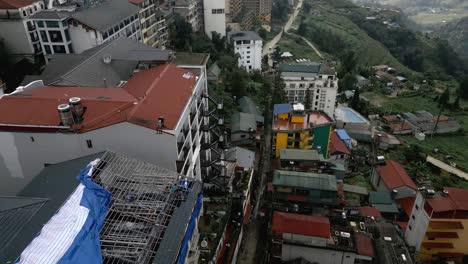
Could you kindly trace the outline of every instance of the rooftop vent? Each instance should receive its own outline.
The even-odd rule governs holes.
[[[73,125],[73,114],[72,114],[70,105],[66,104],[60,104],[57,109],[58,111],[61,122],[64,126],[69,126]]]
[[[105,54],[103,57],[103,62],[106,64],[110,64],[112,60],[112,58],[110,54]]]
[[[78,124],[79,123],[80,123],[82,119],[84,111],[83,104],[82,106],[81,98],[77,97],[73,97],[69,99],[69,103],[74,117]]]

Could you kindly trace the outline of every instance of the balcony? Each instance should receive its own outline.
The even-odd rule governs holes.
[[[36,28],[35,24],[33,24],[27,23],[27,27],[29,31],[33,31],[37,29]]]

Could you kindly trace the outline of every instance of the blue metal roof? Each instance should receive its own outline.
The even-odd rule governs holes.
[[[274,115],[285,113],[289,113],[291,112],[291,108],[290,104],[275,104],[274,107]]]
[[[347,133],[344,129],[337,129],[335,130],[341,140],[351,140],[350,136]]]

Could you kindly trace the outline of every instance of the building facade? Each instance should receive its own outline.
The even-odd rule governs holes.
[[[212,32],[215,32],[221,35],[221,37],[226,37],[226,2],[217,0],[204,0],[203,6],[204,12],[204,29],[205,33],[208,37],[212,38]]]
[[[316,63],[298,63],[296,64],[281,64],[279,68],[281,73],[281,77],[285,84],[285,88],[288,98],[288,103],[305,103],[307,91],[309,91],[311,105],[309,110],[317,110],[325,112],[330,116],[334,116],[338,86],[338,79],[336,76],[335,72],[327,70],[324,64]]]
[[[136,5],[140,8],[139,15],[140,20],[143,43],[156,48],[165,49],[168,38],[168,30],[167,23],[165,18],[165,14],[160,10],[159,6],[159,2],[155,0],[130,0],[130,2]]]
[[[0,3],[0,36],[3,40],[14,60],[15,63],[24,58],[28,58],[32,62],[42,63],[44,61],[38,32],[35,24],[31,17],[45,8],[44,2],[32,0],[26,1],[10,1],[2,0]]]
[[[204,24],[203,13],[203,0],[176,0],[172,2],[172,9],[173,13],[181,16],[185,21],[189,23],[194,31],[200,31],[204,29],[203,22]]]
[[[405,234],[406,240],[409,246],[414,246],[419,253],[418,258],[422,260],[430,260],[438,257],[462,260],[468,253],[468,232],[465,228],[468,224],[468,202],[468,190],[457,188],[444,188],[444,191],[440,193],[435,193],[434,190],[428,189],[421,190],[417,195],[415,201]]]
[[[201,128],[207,118],[201,114],[207,109],[207,99],[201,95],[207,92],[207,86],[205,65],[178,67],[172,64],[164,64],[150,69],[140,71],[130,78],[126,84],[121,87],[112,88],[102,87],[88,87],[38,86],[17,91],[0,99],[0,109],[9,109],[11,116],[0,119],[1,173],[2,181],[1,192],[7,194],[15,194],[37,174],[44,166],[107,150],[114,150],[186,175],[201,179],[200,152],[206,152],[201,150],[201,143],[208,140],[206,134]],[[58,112],[58,106],[67,108],[70,97],[79,97],[85,110],[83,115],[77,119],[63,118],[62,112]],[[169,93],[165,88],[169,86],[173,87]],[[158,79],[157,85],[153,87],[154,79]],[[210,154],[203,153],[204,158]],[[20,96],[27,93],[28,97]]]
[[[260,36],[256,33],[252,31],[232,31],[228,33],[228,40],[229,44],[233,46],[234,53],[239,55],[238,64],[239,67],[243,67],[246,71],[250,72],[256,70],[261,70],[262,64],[262,57],[263,41]]]
[[[269,26],[271,21],[272,1],[273,0],[244,0],[244,6],[246,10],[253,10],[255,13],[255,17],[256,17],[261,20],[263,26]]]

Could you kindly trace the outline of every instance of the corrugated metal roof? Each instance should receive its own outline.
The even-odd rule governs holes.
[[[397,207],[396,204],[374,204],[372,205],[380,211],[380,212],[387,213],[397,213],[399,212]]]
[[[128,2],[128,0],[107,0],[97,5],[83,10],[72,15],[72,18],[92,28],[103,32],[107,30],[111,27],[120,23],[124,21],[124,19],[129,17],[138,13],[140,9],[136,6]]]
[[[364,195],[368,195],[369,193],[367,189],[367,188],[355,185],[343,184],[343,191],[346,192],[354,193]]]
[[[392,204],[393,202],[393,201],[389,192],[369,192],[369,202],[372,204]]]
[[[289,104],[275,104],[274,107],[274,115],[286,113],[290,113],[291,111],[291,105]]]
[[[330,223],[328,217],[319,216],[315,216],[296,214],[274,211],[272,219],[272,231],[276,233],[283,233],[296,234],[308,236],[313,236],[327,238],[331,237],[330,230]]]
[[[319,154],[317,150],[312,150],[292,149],[280,149],[280,159],[283,160],[313,160],[320,161],[325,160],[322,154]]]
[[[337,191],[336,177],[333,175],[321,174],[302,172],[291,171],[275,170],[273,180],[273,185],[282,186],[294,187],[298,187],[306,189],[311,189],[329,191]]]
[[[371,257],[375,256],[372,240],[370,237],[363,233],[358,232],[354,232],[354,236],[357,252],[360,255]]]
[[[311,73],[319,73],[321,70],[321,64],[312,62],[311,63],[297,64],[280,64],[279,67],[280,72],[292,72]]]
[[[232,133],[238,132],[240,131],[247,132],[251,129],[255,132],[257,127],[256,123],[256,119],[255,115],[246,113],[239,112],[235,112],[231,117],[231,129]]]
[[[390,189],[394,189],[399,187],[406,186],[416,191],[417,187],[408,175],[405,170],[399,162],[392,160],[386,160],[384,166],[381,166],[376,169],[378,174],[380,175],[384,182],[386,186]]]
[[[341,138],[339,139],[346,140],[351,140],[350,136],[347,134],[346,130],[342,129],[337,129],[335,130],[338,135]]]

